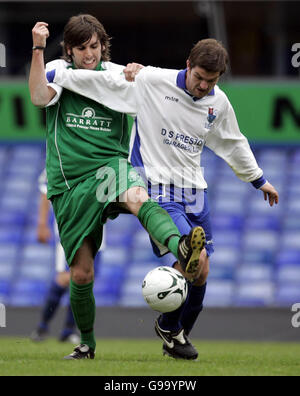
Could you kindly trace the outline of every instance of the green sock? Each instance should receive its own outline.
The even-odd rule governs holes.
[[[178,253],[177,253],[179,238],[180,240],[180,233],[177,227],[170,216],[167,211],[160,207],[158,203],[150,199],[141,206],[138,214],[138,218],[141,223],[148,232],[151,237],[163,245],[168,247],[171,252],[178,258]]]
[[[81,334],[81,343],[87,345],[94,350],[96,349],[96,342],[94,334],[94,326],[96,310],[95,300],[93,292],[93,286],[94,282],[84,285],[79,285],[70,280],[70,300],[72,311],[73,311],[74,319]]]

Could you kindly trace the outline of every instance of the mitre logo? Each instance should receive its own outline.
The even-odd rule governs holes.
[[[112,118],[104,117],[97,117],[94,108],[88,107],[82,110],[81,114],[66,113],[66,126],[73,128],[79,128],[87,130],[99,131],[104,132],[111,132],[112,122]]]

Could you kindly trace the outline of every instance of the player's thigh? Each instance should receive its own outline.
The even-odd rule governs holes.
[[[145,188],[141,186],[135,186],[130,188],[124,193],[120,196],[120,206],[128,210],[133,214],[137,216],[140,209],[144,202],[148,201],[149,200],[149,196]]]

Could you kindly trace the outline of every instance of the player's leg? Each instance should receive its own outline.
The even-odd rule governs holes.
[[[76,348],[72,354],[66,357],[66,359],[94,358],[94,354],[96,347],[96,342],[94,334],[94,327],[96,307],[93,291],[94,277],[94,252],[95,250],[92,238],[86,237],[81,246],[76,252],[70,268],[71,275],[70,286],[70,300],[74,318],[81,335],[81,345]]]
[[[205,297],[206,291],[206,284],[207,278],[209,274],[209,258],[207,255],[206,249],[203,252],[203,263],[200,274],[197,280],[191,284],[190,283],[188,298],[186,302],[183,307],[183,311],[181,313],[181,324],[185,331],[186,335],[189,335],[197,320],[199,315],[203,309],[203,302]]]
[[[166,247],[174,254],[176,258],[180,257],[180,264],[184,270],[194,261],[198,262],[200,253],[204,245],[205,237],[202,227],[195,227],[191,233],[182,237],[180,237],[181,234],[174,222],[166,210],[161,207],[157,202],[149,198],[147,191],[142,187],[136,187],[136,186],[129,189],[121,196],[122,206],[136,216],[147,231],[153,240]],[[179,249],[180,245],[184,245],[184,249]]]
[[[59,242],[56,246],[55,263],[56,275],[52,282],[47,295],[45,303],[43,308],[42,313],[41,321],[38,327],[31,335],[31,339],[34,341],[43,341],[45,338],[48,332],[49,323],[53,318],[60,304],[62,298],[68,289],[69,285],[69,275],[66,271],[66,266],[63,248]]]
[[[51,283],[50,287],[48,291],[45,303],[42,311],[41,320],[37,328],[31,335],[31,339],[34,341],[43,341],[45,338],[47,336],[50,322],[53,318],[59,306],[62,297],[65,293],[67,289],[59,284],[56,277]]]

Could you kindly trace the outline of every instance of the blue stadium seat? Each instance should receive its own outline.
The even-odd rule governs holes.
[[[235,196],[228,194],[227,194],[223,196],[221,194],[219,198],[218,198],[211,204],[212,212],[215,216],[227,214],[238,215],[243,215],[245,211],[245,201],[241,200],[239,196]]]
[[[143,307],[147,306],[142,294],[142,283],[135,279],[133,280],[129,279],[123,283],[122,292],[119,302],[120,306],[126,306]]]
[[[99,272],[95,280],[94,285],[94,293],[97,305],[110,305],[117,304],[120,296],[121,289],[125,274],[125,269],[120,266],[114,266],[100,265]]]
[[[8,281],[12,279],[13,279],[17,269],[17,266],[15,260],[2,260],[4,259],[0,260],[0,281]]]
[[[299,244],[300,238],[300,230],[290,231],[289,230],[283,232],[281,238],[281,249],[285,250],[296,250],[300,248],[300,242]]]
[[[240,283],[244,283],[248,281],[251,282],[251,281],[255,283],[258,282],[272,282],[274,279],[274,270],[272,266],[270,265],[262,264],[244,263],[236,269],[236,281]]]
[[[53,250],[52,246],[40,244],[41,243],[37,243],[35,244],[31,244],[25,245],[23,250],[22,253],[22,259],[23,261],[34,262],[39,262],[43,260],[47,262],[53,260],[54,251]]]
[[[275,251],[279,246],[280,242],[278,233],[276,231],[268,230],[245,230],[243,237],[243,244],[246,249],[258,250],[269,251]]]
[[[212,280],[207,283],[206,295],[204,301],[204,305],[208,307],[225,307],[232,306],[234,302],[235,288],[235,283],[230,280]]]
[[[264,230],[268,231],[269,230],[278,232],[281,228],[281,222],[279,218],[274,216],[273,217],[271,213],[270,214],[266,214],[259,216],[250,216],[246,218],[245,223],[245,230]]]
[[[299,262],[295,264],[289,264],[281,265],[277,270],[277,282],[282,285],[286,284],[290,284],[290,285],[294,284],[299,286],[300,288],[300,262]]]
[[[9,301],[9,305],[14,306],[39,306],[43,304],[44,300],[47,290],[48,283],[44,281],[37,280],[23,279],[18,279],[12,286],[11,295]]]
[[[243,226],[244,222],[244,216],[240,215],[232,214],[221,214],[218,216],[216,216],[212,213],[211,219],[213,231],[214,234],[216,230],[217,231],[224,231],[222,232],[229,230],[241,230]]]
[[[11,281],[1,280],[1,276],[0,278],[0,303],[5,304],[5,305],[8,303],[11,290]]]
[[[213,264],[210,269],[209,278],[209,282],[217,280],[229,280],[233,281],[235,278],[235,274],[236,270],[235,266],[231,267],[222,266]]]
[[[0,225],[3,226],[23,226],[26,220],[26,215],[25,213],[21,213],[14,211],[4,211],[6,212],[0,211],[1,214],[0,219]],[[0,200],[1,202],[1,197]]]
[[[215,251],[211,258],[211,266],[218,266],[232,268],[236,268],[236,266],[240,261],[240,250],[238,249],[233,249],[233,248],[229,246],[225,246],[221,247],[216,245],[215,247]]]
[[[13,211],[17,213],[24,213],[27,209],[29,203],[27,197],[21,196],[23,195],[11,194],[5,194],[1,196],[0,205],[0,212]]]
[[[242,282],[237,284],[235,300],[235,306],[269,306],[274,303],[275,291],[275,283],[266,281],[252,282]]]
[[[23,262],[18,268],[18,273],[22,279],[27,279],[45,281],[51,279],[55,271],[54,266],[54,264],[49,262],[50,261],[43,261],[39,262],[32,262],[34,263],[27,262]]]
[[[224,230],[220,231],[221,230],[217,230],[213,231],[213,238],[215,246],[219,249],[221,247],[229,247],[232,249],[236,249],[240,250],[241,244],[241,235],[239,230],[235,230],[229,229],[224,232]]]
[[[11,262],[15,262],[17,259],[19,254],[19,250],[20,250],[18,245],[11,243],[0,243],[0,262],[2,262],[2,263],[7,261]]]
[[[291,284],[287,283],[280,285],[280,283],[277,287],[275,295],[275,304],[278,306],[286,306],[290,307],[295,303],[300,302],[300,291],[299,284],[296,285],[295,283]]]
[[[0,244],[9,243],[19,244],[20,243],[22,238],[23,229],[22,227],[12,226],[1,226],[0,224]]]
[[[101,267],[102,269],[102,265],[107,265],[105,266],[113,265],[124,266],[127,264],[128,260],[128,250],[125,246],[115,247],[113,248],[109,246],[108,246],[103,250],[102,255],[102,260]]]
[[[280,217],[282,214],[284,206],[283,205],[281,201],[278,205],[276,205],[271,208],[268,203],[263,199],[263,195],[261,191],[253,191],[255,192],[254,196],[252,193],[252,199],[247,204],[247,215],[255,217],[253,216],[271,215],[274,217]]]
[[[300,263],[300,247],[299,245],[298,249],[286,249],[288,250],[283,249],[280,251],[277,257],[276,263],[279,268],[279,266],[292,265],[292,264],[296,265]]]

